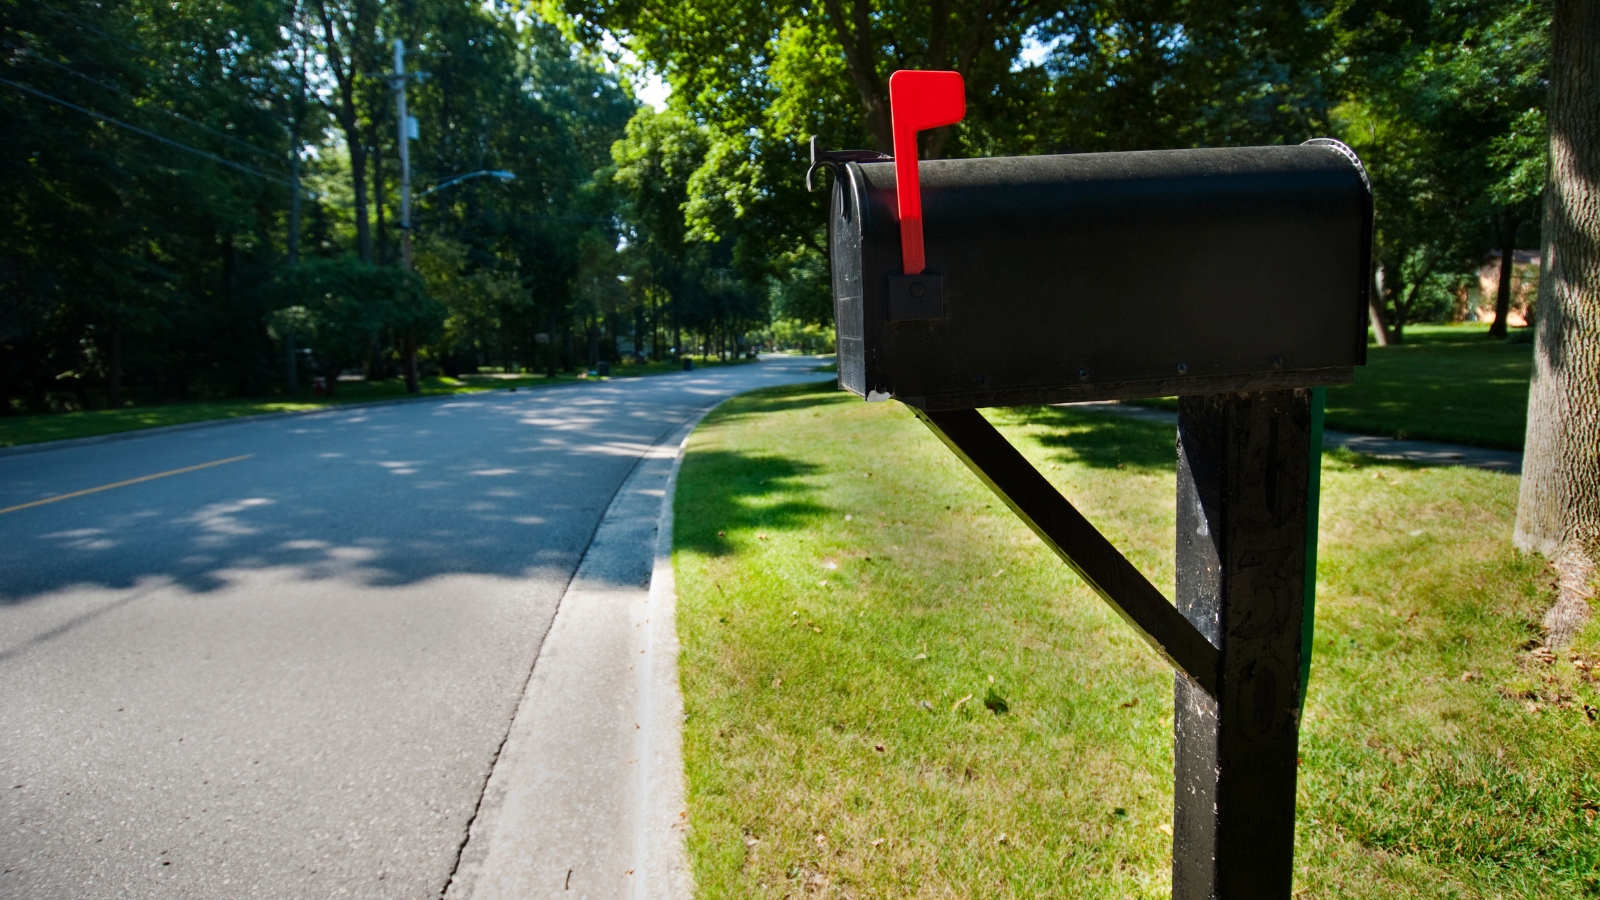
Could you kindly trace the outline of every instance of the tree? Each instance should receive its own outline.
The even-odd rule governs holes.
[[[923,157],[1129,149],[1303,140],[1320,132],[1323,113],[1316,73],[1321,43],[1303,4],[1284,0],[1240,7],[1221,0],[1122,0],[1043,5],[1021,0],[825,0],[821,3],[732,0],[711,6],[697,0],[546,0],[546,8],[561,11],[568,31],[597,48],[609,34],[653,66],[672,84],[674,111],[702,129],[707,149],[681,200],[692,239],[728,243],[732,267],[750,286],[814,275],[811,255],[825,252],[823,195],[803,191],[808,137],[816,134],[825,147],[891,147],[886,86],[891,72],[904,68],[954,69],[965,76],[968,104],[964,122],[921,136]]]
[[[329,104],[330,111],[342,129],[349,158],[354,202],[358,255],[362,261],[371,261],[373,254],[368,197],[368,166],[369,140],[362,127],[362,111],[359,107],[363,79],[379,69],[380,61],[375,42],[379,10],[376,0],[350,0],[342,5],[333,0],[311,0],[308,13],[312,19],[306,30],[316,35],[315,46],[321,56],[334,83],[335,95]]]
[[[1600,245],[1600,6],[1587,0],[1555,0],[1552,26],[1548,180],[1545,191],[1542,268],[1536,318],[1535,364],[1530,389],[1524,463],[1514,541],[1519,548],[1540,552],[1553,561],[1558,577],[1559,595],[1545,622],[1552,646],[1567,644],[1590,613],[1588,605],[1600,551]]]
[[[335,394],[339,373],[366,353],[376,334],[387,330],[402,340],[428,341],[438,334],[447,310],[428,294],[422,277],[415,273],[347,257],[314,260],[284,271],[278,289],[286,300],[288,312],[274,315],[273,327],[291,331],[312,349],[328,381],[328,394]]]
[[[1392,326],[1393,340],[1403,340],[1405,324],[1439,315],[1453,307],[1447,284],[1478,265],[1493,248],[1513,247],[1530,219],[1537,192],[1527,168],[1537,156],[1527,135],[1541,120],[1546,64],[1546,6],[1524,0],[1342,0],[1325,18],[1332,40],[1334,90],[1342,101],[1332,114],[1340,134],[1361,155],[1373,182],[1375,199],[1377,286],[1371,315],[1381,343]]]

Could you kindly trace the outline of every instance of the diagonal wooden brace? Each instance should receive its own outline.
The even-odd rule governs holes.
[[[1184,674],[1209,695],[1216,695],[1220,651],[1189,621],[975,409],[932,412],[912,408],[916,415],[1017,515],[1170,664]]]

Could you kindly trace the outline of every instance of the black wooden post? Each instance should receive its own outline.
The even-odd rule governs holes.
[[[1177,500],[1177,605],[1180,612],[1221,651],[1214,697],[1180,672],[1176,677],[1173,896],[1176,900],[1287,900],[1291,894],[1298,733],[1302,665],[1302,626],[1307,586],[1309,500],[1314,492],[1312,393],[1309,389],[1183,397],[1179,406]]]

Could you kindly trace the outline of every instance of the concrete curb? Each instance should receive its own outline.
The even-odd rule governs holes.
[[[576,898],[656,898],[686,900],[693,894],[688,866],[681,743],[682,705],[676,666],[678,649],[671,558],[672,493],[688,436],[717,403],[684,419],[646,451],[610,503],[548,630],[444,897],[449,898],[518,898],[554,894]]]
[[[657,543],[648,604],[651,614],[646,625],[646,673],[641,690],[641,703],[647,716],[646,727],[640,731],[637,758],[648,765],[639,772],[640,780],[636,787],[636,871],[632,900],[693,900],[694,882],[687,851],[686,778],[682,755],[683,700],[677,666],[680,646],[676,629],[676,587],[672,560],[675,487],[690,435],[714,406],[693,419],[683,430],[665,486],[657,533]]]

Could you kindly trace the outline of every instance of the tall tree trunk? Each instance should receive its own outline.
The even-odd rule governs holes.
[[[1496,339],[1505,339],[1507,332],[1507,322],[1511,293],[1511,284],[1514,272],[1514,259],[1517,228],[1518,224],[1514,208],[1507,208],[1501,215],[1501,254],[1499,279],[1494,320],[1489,331],[1489,337]]]
[[[351,124],[345,128],[350,157],[354,199],[358,254],[361,261],[372,262],[372,245],[366,183],[366,169],[367,155],[366,148],[359,145],[361,136],[359,127],[354,121],[353,108],[351,114]]]
[[[319,4],[317,9],[323,28],[327,60],[337,87],[337,105],[334,111],[346,141],[350,161],[359,259],[366,262],[372,261],[372,248],[366,180],[368,156],[357,109],[358,80],[370,62],[372,54],[366,52],[373,29],[369,23],[374,17],[372,3],[359,0],[353,4],[350,19],[336,23],[325,2]],[[345,45],[341,48],[341,35]]]
[[[1558,597],[1545,622],[1552,647],[1570,642],[1588,615],[1596,562],[1600,557],[1600,389],[1600,232],[1600,5],[1590,0],[1555,0],[1553,14],[1549,113],[1550,141],[1534,365],[1530,389],[1523,472],[1514,542],[1518,548],[1540,552],[1552,560],[1558,575]]]
[[[110,335],[110,343],[108,357],[107,401],[108,409],[120,409],[122,405],[122,359],[121,336],[120,328],[112,328]]]
[[[403,353],[403,367],[407,393],[412,394],[418,393],[420,389],[417,359],[418,341],[414,335],[407,334],[400,342]]]
[[[374,256],[380,264],[386,264],[389,260],[389,246],[387,241],[385,216],[383,155],[381,151],[381,143],[378,137],[380,125],[384,117],[383,112],[384,108],[380,103],[369,121],[368,137],[369,141],[368,146],[373,148],[372,163],[372,206],[376,227]]]
[[[1375,290],[1369,297],[1369,317],[1377,345],[1387,347],[1393,342],[1384,308],[1386,298],[1385,289],[1385,272],[1381,265],[1376,267],[1374,276]]]
[[[290,268],[296,267],[298,262],[300,233],[300,165],[298,132],[299,122],[298,116],[291,125],[291,182],[291,204],[287,238],[287,263]],[[283,338],[284,350],[283,369],[285,393],[289,396],[295,396],[298,390],[293,326],[286,323]]]
[[[557,373],[557,356],[558,352],[555,311],[553,304],[546,309],[546,366],[545,371],[546,377],[554,378]]]
[[[298,391],[296,364],[296,352],[293,333],[292,329],[286,327],[283,339],[284,349],[283,370],[285,393],[291,397],[296,395]]]

